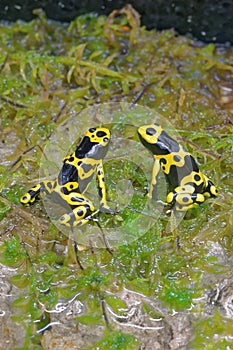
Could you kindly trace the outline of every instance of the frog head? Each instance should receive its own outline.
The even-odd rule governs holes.
[[[81,158],[81,157],[85,158],[86,157],[96,159],[103,159],[105,156],[107,152],[109,146],[110,136],[110,132],[107,128],[101,127],[99,128],[90,128],[86,133],[80,145],[77,147],[76,152],[76,157]]]
[[[138,129],[138,135],[140,140],[143,145],[155,155],[165,155],[171,153],[171,151],[179,151],[179,146],[176,141],[169,136],[163,129],[159,124],[154,123],[154,124],[140,126]]]

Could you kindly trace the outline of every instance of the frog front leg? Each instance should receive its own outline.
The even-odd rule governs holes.
[[[107,201],[106,188],[104,174],[104,170],[102,160],[97,167],[97,182],[98,190],[100,201],[100,211],[102,212],[111,213],[111,214],[115,212],[107,205]]]
[[[64,225],[71,228],[78,226],[79,227],[84,225],[90,221],[93,220],[93,216],[97,214],[100,210],[95,210],[94,206],[91,201],[81,194],[73,192],[68,194],[65,199],[67,204],[69,204],[69,205],[72,210],[68,213],[65,214],[60,217],[59,221],[61,225]]]
[[[148,194],[147,196],[150,198],[155,199],[157,199],[157,180],[158,174],[160,170],[160,165],[159,161],[155,156],[154,158],[154,162],[152,170],[152,177]]]
[[[45,180],[41,182],[30,188],[27,193],[26,193],[20,198],[20,202],[25,205],[27,206],[32,204],[38,199],[40,195],[50,194],[52,193],[55,186],[55,181],[53,181]]]

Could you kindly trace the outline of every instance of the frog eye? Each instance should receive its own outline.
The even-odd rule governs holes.
[[[102,137],[106,136],[106,132],[99,130],[101,131],[99,131],[96,133],[97,137],[101,138]]]
[[[150,127],[146,129],[146,134],[152,136],[150,135],[154,135],[156,132],[156,130],[154,128]]]
[[[102,140],[105,142],[108,142],[109,140],[110,139],[106,137]]]
[[[96,128],[90,128],[89,131],[91,133],[95,132],[96,130]]]

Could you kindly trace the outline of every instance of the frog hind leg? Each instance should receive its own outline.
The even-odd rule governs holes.
[[[80,207],[73,209],[70,213],[62,215],[59,220],[60,224],[64,225],[68,227],[80,227],[88,223],[89,222],[94,220],[94,216],[98,214],[99,210],[97,210],[91,213],[92,214],[86,214],[89,212],[89,208],[88,208],[85,206],[80,206]]]
[[[80,227],[86,224],[91,221],[95,221],[101,232],[104,243],[108,252],[112,255],[112,252],[104,233],[98,221],[98,215],[96,215],[100,213],[100,210],[95,210],[94,206],[93,206],[92,202],[83,195],[79,193],[71,193],[66,197],[66,201],[72,209],[69,213],[62,215],[59,220],[60,224],[65,226],[71,229],[71,232],[73,232],[74,227]],[[77,244],[76,247],[77,250]]]
[[[44,180],[46,181],[43,181],[30,188],[27,193],[26,193],[20,198],[20,202],[25,205],[27,206],[32,204],[39,198],[40,194],[50,194],[53,190],[54,185],[54,181]]]
[[[207,177],[204,175],[205,182],[206,188],[205,186],[205,190],[203,194],[206,197],[204,198],[217,197],[218,195],[218,190],[211,180]]]
[[[99,210],[95,210],[94,206],[91,201],[84,196],[84,195],[77,193],[69,193],[69,194],[64,197],[66,198],[63,198],[70,207],[71,211],[62,215],[59,220],[60,224],[72,228],[78,226],[80,226],[79,227],[84,225],[90,221],[94,220],[94,216],[99,212]]]
[[[185,211],[193,208],[199,204],[200,204],[204,202],[206,198],[205,198],[204,194],[194,192],[194,187],[187,185],[188,186],[183,186],[177,187],[174,191],[169,193],[167,196],[167,203],[174,207],[178,211]]]
[[[175,207],[176,211],[186,211],[193,208],[197,207],[197,206],[205,201],[205,198],[203,194],[195,193],[191,194],[187,193],[188,194],[181,193],[183,194],[178,194],[176,198]]]

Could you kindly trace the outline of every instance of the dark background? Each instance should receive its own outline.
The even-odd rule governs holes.
[[[201,40],[206,42],[233,43],[233,0],[146,0],[130,0],[126,1],[120,0],[115,1],[107,0],[47,0],[0,0],[0,19],[14,21],[18,19],[22,19],[27,21],[33,18],[32,10],[36,8],[41,8],[45,10],[46,14],[49,18],[61,21],[70,21],[79,15],[90,12],[95,12],[99,14],[108,14],[114,9],[119,9],[129,2],[141,15],[142,24],[149,29],[154,28],[159,29],[175,28],[181,34],[189,33]]]

